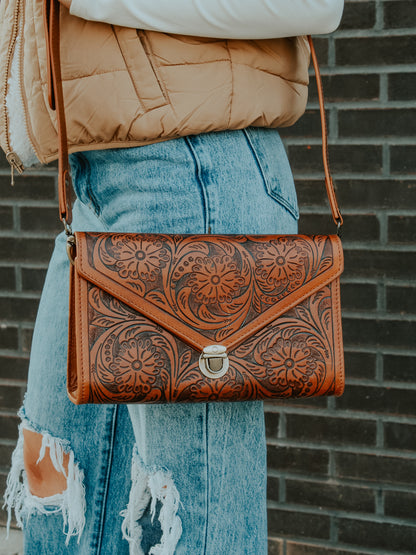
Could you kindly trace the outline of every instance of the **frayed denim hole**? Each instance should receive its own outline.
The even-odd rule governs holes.
[[[152,546],[159,544],[162,537],[162,530],[159,518],[160,512],[162,505],[160,501],[157,501],[155,514],[152,518],[151,507],[151,503],[150,500],[140,520],[140,524],[142,527],[142,540],[141,542],[144,553],[149,553]]]
[[[173,555],[182,533],[182,522],[177,513],[180,505],[180,496],[170,472],[165,469],[159,469],[145,465],[140,457],[136,445],[133,451],[131,473],[132,483],[127,508],[119,514],[123,517],[122,528],[123,538],[129,541],[130,555]],[[145,521],[146,528],[151,530],[147,540],[156,539],[155,517],[157,513],[161,533],[158,537],[159,543],[151,544],[150,550],[145,552],[142,544],[144,532],[142,519],[150,509],[150,527],[147,517]]]
[[[7,536],[10,529],[12,514],[14,510],[17,525],[22,529],[24,525],[23,521],[35,514],[42,514],[46,515],[61,514],[63,521],[63,532],[66,536],[65,544],[68,545],[71,537],[77,536],[78,542],[85,526],[86,501],[85,497],[84,474],[75,460],[74,454],[67,441],[52,436],[46,431],[39,431],[25,418],[23,408],[18,413],[24,419],[19,427],[19,435],[17,444],[12,456],[12,465],[8,476],[3,508],[7,509],[8,516],[7,525]],[[32,494],[29,489],[23,455],[24,443],[23,428],[42,435],[42,444],[40,449],[38,461],[42,460],[46,453],[46,448],[49,448],[49,455],[55,469],[63,473],[67,481],[67,487],[65,491],[46,498],[41,498]],[[67,472],[63,465],[63,456],[64,452],[69,454],[69,460]]]

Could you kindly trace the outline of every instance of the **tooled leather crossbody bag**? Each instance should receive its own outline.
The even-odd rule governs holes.
[[[127,233],[72,232],[69,192],[71,186],[59,54],[59,1],[45,1],[45,22],[51,67],[51,107],[56,107],[59,137],[59,210],[68,238],[67,248],[70,261],[70,288],[68,366],[68,394],[73,403],[160,403],[252,400],[342,394],[344,387],[344,372],[339,281],[343,268],[343,254],[339,235],[194,235]],[[333,218],[339,232],[342,222],[328,166],[326,125],[321,82],[313,45],[309,38],[318,87],[322,127],[325,183]]]

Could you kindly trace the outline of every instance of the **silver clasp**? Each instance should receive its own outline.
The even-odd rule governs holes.
[[[199,366],[201,371],[206,377],[213,378],[220,378],[226,373],[229,367],[229,361],[226,347],[221,345],[211,345],[204,348],[199,359]]]

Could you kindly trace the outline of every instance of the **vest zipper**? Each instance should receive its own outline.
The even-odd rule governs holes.
[[[15,51],[16,43],[20,27],[20,19],[22,4],[22,0],[16,0],[16,4],[14,9],[12,33],[9,46],[6,57],[6,65],[3,84],[4,90],[3,107],[3,117],[5,129],[6,153],[6,158],[10,165],[11,169],[11,185],[14,186],[14,173],[22,174],[25,168],[18,154],[13,151],[10,142],[10,136],[9,129],[10,125],[6,101],[8,90],[8,83],[11,72],[11,67]],[[19,54],[19,70],[18,79],[19,91],[21,92],[22,73],[23,39],[21,39]],[[25,114],[25,123],[27,136],[36,155],[35,149],[28,133],[27,119]],[[23,111],[25,112],[25,108],[23,105]]]

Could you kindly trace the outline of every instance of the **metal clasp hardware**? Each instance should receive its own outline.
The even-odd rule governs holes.
[[[221,345],[212,345],[204,348],[199,359],[199,366],[201,371],[206,377],[213,378],[220,378],[226,373],[229,367],[229,361],[227,353],[227,348]]]
[[[74,264],[76,255],[76,243],[75,236],[70,234],[67,238],[66,249],[67,251],[67,255],[72,265]]]
[[[342,238],[342,229],[341,229],[343,224],[342,224],[340,220],[338,218],[337,223],[337,236],[340,238]]]
[[[67,223],[66,219],[63,217],[61,217],[61,220],[63,224],[65,233],[66,234],[68,238],[72,236],[73,236],[72,228],[71,225]]]

